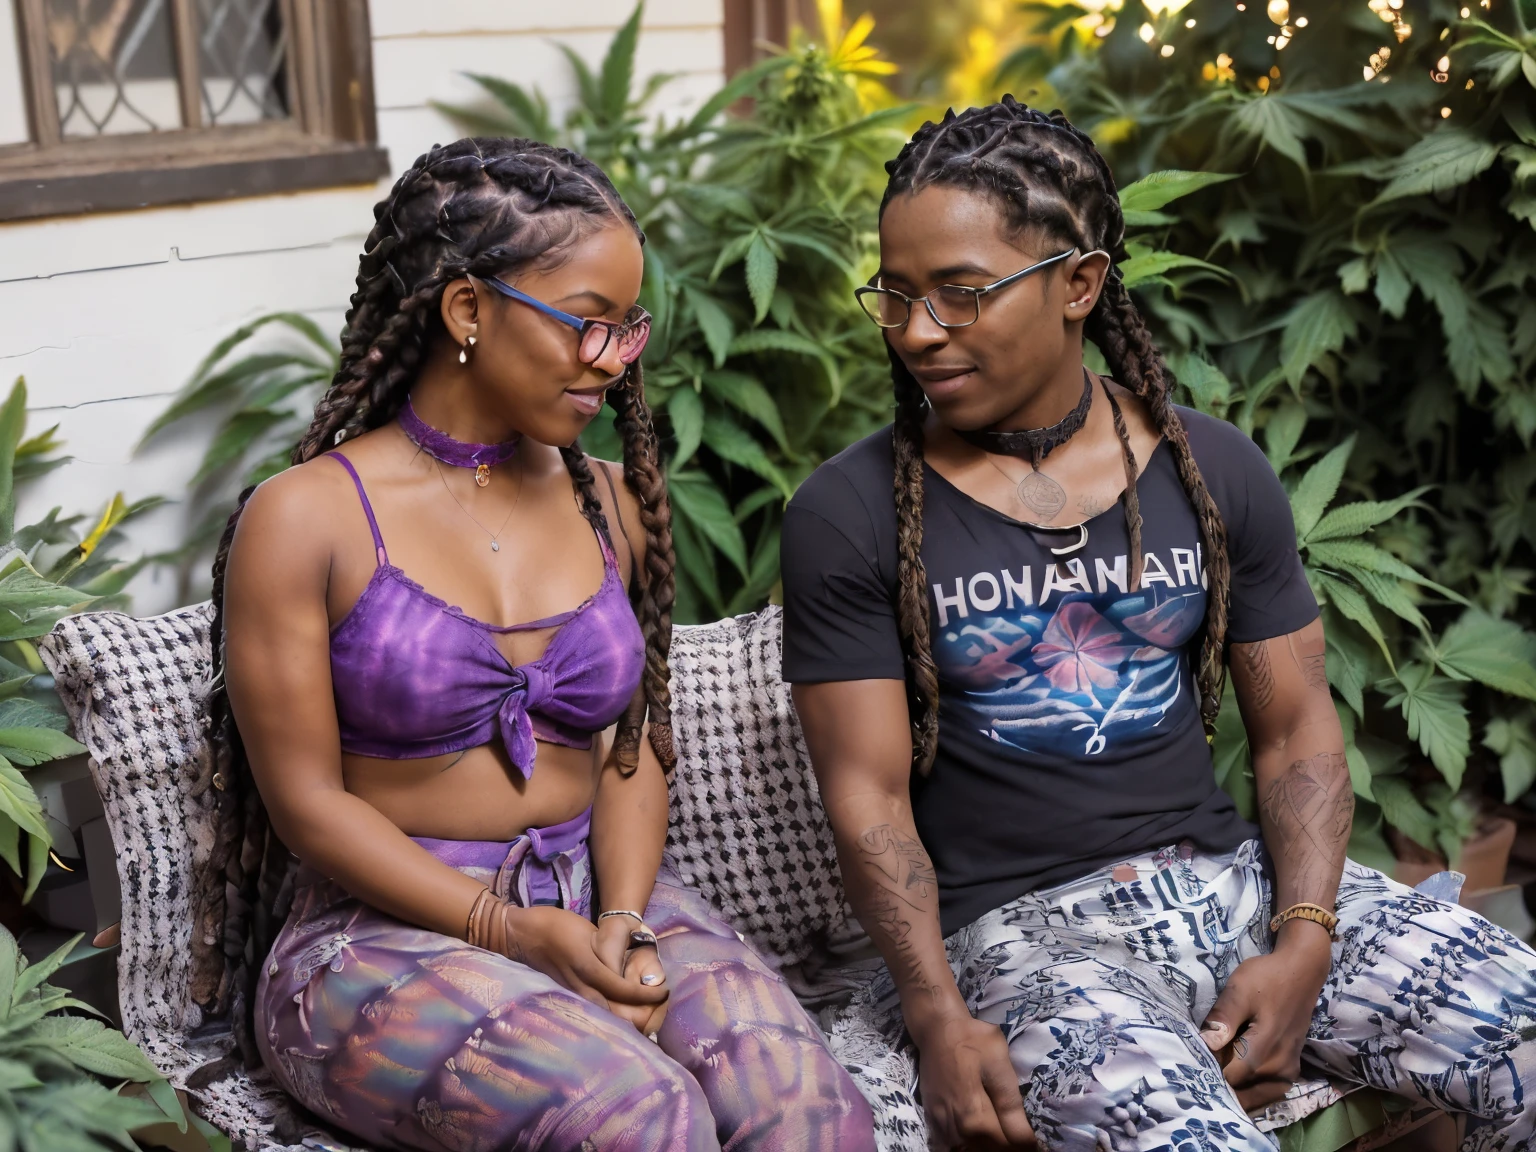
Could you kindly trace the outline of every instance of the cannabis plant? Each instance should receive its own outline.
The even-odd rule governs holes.
[[[109,1144],[132,1150],[138,1147],[130,1133],[147,1126],[170,1123],[184,1133],[189,1122],[173,1088],[138,1048],[122,1034],[88,1015],[64,1014],[96,1011],[46,982],[63,965],[81,938],[77,936],[47,957],[29,965],[10,932],[0,926],[0,1149],[28,1152],[98,1152]],[[116,1089],[125,1084],[143,1085],[143,1095],[130,1098]],[[202,1122],[195,1122],[205,1136],[218,1136]]]
[[[1357,0],[1314,6],[1201,0],[1157,17],[1136,0],[1110,10],[1036,1],[1019,5],[1016,30],[1023,43],[990,93],[1034,90],[1035,103],[1059,104],[1101,144],[1122,183],[1167,166],[1237,173],[1168,210],[1132,214],[1140,239],[1199,263],[1173,268],[1137,287],[1191,403],[1232,420],[1260,441],[1290,493],[1302,552],[1329,634],[1328,671],[1345,726],[1360,812],[1355,853],[1382,861],[1381,821],[1453,857],[1467,830],[1463,812],[1446,798],[1468,790],[1512,802],[1529,793],[1536,774],[1536,650],[1529,588],[1536,540],[1536,300],[1530,283],[1536,263],[1536,42],[1533,0]],[[1228,787],[1251,804],[1240,725],[1229,708],[1217,748]]]
[[[46,870],[51,841],[36,794],[20,769],[85,751],[67,732],[68,724],[34,644],[64,616],[84,609],[120,606],[122,590],[145,562],[121,563],[110,556],[123,523],[160,502],[154,499],[129,506],[118,493],[97,517],[65,516],[55,507],[38,523],[16,528],[16,486],[63,464],[55,427],[25,439],[26,388],[19,379],[0,408],[0,860],[26,879],[26,895],[29,899]]]

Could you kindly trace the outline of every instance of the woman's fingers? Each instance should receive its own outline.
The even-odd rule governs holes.
[[[664,982],[654,986],[645,986],[631,980],[611,969],[594,955],[591,961],[580,964],[576,973],[577,977],[587,982],[610,1001],[619,1001],[633,1005],[653,1005],[665,1001],[668,996],[668,990]]]
[[[660,986],[666,984],[666,974],[658,953],[655,948],[648,947],[630,950],[625,957],[623,971],[625,978],[637,982],[646,987]]]
[[[592,1004],[612,1012],[613,1004],[597,990],[585,982],[575,972],[567,972],[564,980],[560,981],[566,987]]]

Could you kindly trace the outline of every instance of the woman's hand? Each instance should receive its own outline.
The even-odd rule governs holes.
[[[997,1026],[966,1015],[937,1020],[915,1039],[919,1048],[919,1070],[922,1104],[929,1127],[931,1147],[943,1150],[1030,1152],[1039,1146],[1023,1109],[1021,1091],[1004,1036]]]
[[[579,915],[553,906],[520,907],[505,904],[506,929],[503,946],[497,949],[513,960],[529,965],[585,999],[628,1019],[641,1015],[636,1027],[642,1027],[669,996],[665,982],[651,987],[640,984],[638,977],[632,982],[606,964],[597,951],[598,934],[592,922]]]
[[[1319,926],[1302,920],[1285,925],[1275,952],[1245,960],[1233,972],[1202,1027],[1201,1035],[1224,1066],[1224,1074],[1245,1111],[1253,1112],[1280,1099],[1301,1076],[1301,1056],[1318,998],[1329,971],[1330,953],[1327,936]]]
[[[650,992],[658,989],[670,992],[657,947],[632,948],[630,944],[630,933],[641,924],[627,916],[614,916],[598,922],[595,950],[605,966],[625,980],[626,984]],[[667,1004],[664,999],[661,1004],[615,1002],[610,1005],[610,1011],[634,1024],[644,1035],[654,1038],[665,1017]]]

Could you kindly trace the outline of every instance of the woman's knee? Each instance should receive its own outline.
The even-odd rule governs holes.
[[[873,1119],[869,1105],[848,1073],[831,1053],[819,1031],[778,978],[749,966],[720,962],[678,990],[660,1035],[661,1046],[697,1079],[713,1113],[722,1145],[745,1149],[810,1148],[873,1149]]]
[[[482,1123],[498,1130],[478,1133],[474,1147],[601,1148],[617,1152],[716,1151],[715,1122],[700,1086],[689,1073],[624,1022],[563,992],[529,999],[484,1023],[444,1066],[417,1112],[424,1129],[462,1134],[466,1127]]]

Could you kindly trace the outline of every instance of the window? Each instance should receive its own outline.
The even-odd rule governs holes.
[[[0,148],[0,220],[225,198],[374,180],[388,171],[387,157],[375,144],[367,0],[15,0],[15,25],[27,112],[27,142]]]

